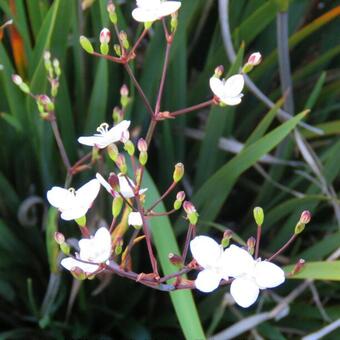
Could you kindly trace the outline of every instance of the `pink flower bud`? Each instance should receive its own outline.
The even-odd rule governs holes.
[[[124,86],[123,84],[120,90],[120,94],[121,96],[125,96],[125,97],[129,95],[129,90],[127,86],[127,85],[124,84]]]
[[[103,28],[100,33],[100,43],[103,44],[108,44],[110,41],[111,34],[109,30],[107,28]]]
[[[49,61],[51,58],[51,53],[49,51],[45,51],[43,55],[43,57],[45,61]]]
[[[250,237],[247,241],[247,245],[248,249],[252,249],[254,248],[256,243],[256,239],[254,237]]]
[[[110,173],[108,180],[108,182],[114,190],[118,191],[119,189],[119,180],[117,175],[113,173]]]
[[[115,6],[112,1],[109,1],[107,7],[107,11],[110,13],[114,13],[115,11]]]
[[[189,201],[185,201],[183,204],[183,207],[186,213],[189,214],[196,213],[196,209],[194,205]]]
[[[55,240],[59,245],[64,243],[65,242],[65,238],[63,234],[59,232],[55,232],[54,237]]]
[[[248,59],[247,64],[254,66],[258,65],[261,61],[262,60],[262,56],[259,52],[255,52],[250,55]]]
[[[141,138],[138,140],[137,147],[140,152],[147,152],[148,146],[146,142],[143,138]]]
[[[219,65],[221,66],[216,67],[214,71],[215,78],[216,77],[220,78],[223,74],[224,70],[224,69],[223,65]]]
[[[180,256],[173,253],[169,253],[168,256],[170,262],[175,265],[182,265],[183,263],[183,258]]]
[[[185,197],[186,196],[184,191],[179,191],[181,192],[178,192],[176,196],[176,200],[181,201],[181,202],[184,201]]]
[[[300,217],[299,223],[300,222],[302,224],[308,224],[310,222],[311,218],[311,214],[308,210],[304,210],[306,211],[303,211]]]
[[[12,80],[14,83],[15,84],[19,86],[23,83],[23,81],[21,77],[19,75],[15,74],[13,75],[12,76]]]
[[[233,234],[231,230],[227,230],[225,231],[224,231],[223,235],[223,239],[231,239]]]
[[[124,132],[122,133],[120,141],[125,144],[129,140],[130,136],[130,134],[128,130],[124,130],[126,131],[122,131]]]

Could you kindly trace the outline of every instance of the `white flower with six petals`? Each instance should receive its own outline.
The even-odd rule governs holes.
[[[67,189],[55,186],[50,189],[47,193],[47,198],[50,204],[56,208],[61,212],[61,218],[65,220],[72,220],[77,219],[83,217],[91,206],[98,194],[100,189],[100,184],[97,179],[93,179],[85,184],[77,190],[71,189]]]
[[[240,103],[243,96],[242,92],[244,85],[244,77],[240,74],[236,74],[227,79],[220,79],[214,76],[210,78],[210,87],[215,96],[223,103],[230,106],[238,105]]]
[[[160,19],[171,14],[176,12],[181,6],[181,2],[177,1],[172,1],[150,0],[136,0],[137,7],[132,12],[132,16],[136,21],[141,22],[152,22]]]
[[[121,122],[109,129],[109,125],[106,123],[102,123],[97,129],[98,133],[97,133],[92,136],[84,136],[78,138],[78,142],[84,145],[90,146],[94,146],[100,149],[103,149],[111,144],[121,140],[125,136],[127,132],[131,122],[126,120],[121,121]]]
[[[88,238],[81,239],[78,244],[80,250],[78,255],[77,253],[77,259],[70,257],[65,258],[61,261],[61,265],[65,268],[70,271],[75,268],[79,268],[85,273],[89,275],[93,273],[98,270],[99,264],[104,263],[110,258],[112,251],[112,243],[111,236],[109,232],[106,228],[102,227],[97,230],[97,231],[93,237],[88,239]],[[92,263],[85,263],[90,262]]]

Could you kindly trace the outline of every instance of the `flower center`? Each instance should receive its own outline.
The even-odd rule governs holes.
[[[98,131],[101,135],[105,135],[108,131],[109,125],[108,123],[103,123],[95,130]]]

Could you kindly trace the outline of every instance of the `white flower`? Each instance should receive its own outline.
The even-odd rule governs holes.
[[[222,80],[214,76],[210,78],[210,87],[215,96],[218,97],[221,102],[227,105],[233,106],[239,104],[243,95],[241,92],[244,86],[244,78],[241,74],[237,74],[225,80]]]
[[[102,123],[97,129],[98,133],[97,133],[92,136],[79,137],[78,140],[79,143],[90,146],[95,146],[101,149],[106,147],[111,144],[121,140],[122,136],[125,136],[128,129],[130,125],[130,121],[124,120],[110,129],[107,123]]]
[[[204,268],[202,271],[200,271],[195,281],[195,285],[198,290],[205,292],[210,292],[216,289],[222,279],[228,280],[224,266],[223,255],[224,257],[223,247],[211,238],[206,236],[196,236],[190,243],[190,249],[192,254],[194,258],[200,266]]]
[[[66,189],[59,187],[52,187],[47,193],[47,198],[50,204],[58,209],[61,213],[61,218],[65,220],[72,220],[77,219],[84,216],[87,212],[90,207],[97,196],[100,189],[100,184],[97,179],[93,179],[75,191],[74,189]]]
[[[97,173],[96,172],[96,177],[99,182],[110,194],[114,195],[114,191],[112,187],[104,178],[101,174]]]
[[[136,186],[134,182],[129,178],[123,174],[118,174],[118,178],[119,182],[120,192],[125,199],[126,197],[126,199],[134,197],[135,195],[133,190]],[[139,190],[139,195],[143,194],[146,190],[147,192],[147,188],[146,188]]]
[[[98,264],[103,263],[107,261],[111,255],[112,251],[112,243],[111,236],[109,232],[106,228],[102,227],[97,231],[93,237],[89,239],[85,238],[80,240],[79,243],[80,252],[77,255],[77,259],[84,261],[92,263],[85,263],[71,257],[64,258],[61,262],[61,265],[68,270],[78,267],[87,274],[91,274],[98,270],[99,266]]]
[[[128,216],[128,224],[130,225],[139,227],[143,225],[143,222],[141,214],[138,212],[130,212]]]
[[[139,22],[152,22],[161,18],[169,15],[176,12],[181,6],[181,2],[177,1],[172,1],[150,0],[136,0],[137,7],[132,11],[132,15],[135,20]]]
[[[276,265],[268,261],[254,260],[252,256],[245,250],[232,244],[230,247],[226,249],[223,256],[224,266],[227,275],[235,278],[231,284],[230,292],[237,304],[245,308],[253,304],[257,299],[260,289],[272,288],[282,284],[285,280],[284,271]]]

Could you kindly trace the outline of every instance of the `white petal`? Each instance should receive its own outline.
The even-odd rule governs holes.
[[[60,187],[52,187],[47,193],[47,198],[50,204],[55,207],[61,210],[67,209],[70,205],[72,205],[75,199],[75,195],[68,190]]]
[[[109,141],[102,136],[84,136],[78,138],[78,142],[81,144],[89,146],[95,146],[100,149],[102,149],[106,147],[110,144],[110,141]]]
[[[160,0],[136,0],[137,7],[148,9],[158,8],[161,2]]]
[[[243,96],[243,94],[239,94],[238,96],[232,97],[228,97],[224,96],[220,97],[220,100],[225,104],[230,106],[234,106],[240,104]]]
[[[105,138],[109,141],[109,144],[119,141],[124,133],[128,130],[129,127],[131,122],[126,120],[123,120],[123,121],[113,127],[105,134]]]
[[[99,249],[101,250],[99,251],[95,262],[101,263],[107,261],[111,255],[112,251],[112,241],[111,236],[109,232],[105,227],[100,227],[95,234],[94,239],[94,246]]]
[[[99,192],[100,188],[100,182],[96,179],[92,179],[81,187],[76,191],[76,200],[80,203],[78,204],[84,205],[87,209],[90,207],[97,196]]]
[[[190,249],[193,257],[201,267],[206,268],[209,266],[216,266],[219,259],[222,253],[222,248],[216,241],[211,238],[207,236],[196,236],[190,243]]]
[[[270,262],[266,261],[262,261],[255,264],[255,278],[257,283],[260,287],[261,289],[268,288],[272,288],[277,286],[281,284],[285,281],[285,276],[284,272],[281,268],[274,264]]]
[[[133,188],[135,188],[135,185],[131,179],[129,179],[129,183],[125,175],[119,174],[118,176],[120,191],[122,195],[126,198],[130,198],[134,197],[134,193],[132,189]]]
[[[114,192],[111,186],[104,178],[101,174],[97,173],[96,172],[96,177],[100,184],[111,194]]]
[[[61,214],[61,218],[67,221],[72,220],[74,220],[82,217],[85,216],[88,210],[88,208],[82,205],[79,206],[79,205],[74,204],[69,208],[65,210],[63,210]]]
[[[200,272],[199,273],[195,281],[195,285],[197,289],[203,292],[210,292],[214,290],[218,287],[221,280],[221,277],[215,272],[214,271],[205,269]]]
[[[219,98],[221,98],[222,95],[223,97],[224,91],[224,87],[223,83],[219,78],[215,77],[211,77],[209,83],[211,91]]]
[[[246,308],[253,304],[256,301],[259,294],[259,289],[255,282],[251,280],[244,278],[236,278],[231,284],[230,288],[230,292],[232,296],[237,304],[244,308]]]
[[[142,226],[143,224],[143,222],[141,214],[138,212],[130,212],[128,216],[128,224],[134,226]]]
[[[241,74],[237,74],[233,76],[232,76],[225,81],[224,86],[224,95],[230,97],[235,97],[239,95],[242,91],[244,86],[244,78]]]
[[[176,12],[181,6],[181,2],[177,1],[165,1],[160,4],[159,11],[160,17],[164,17]]]
[[[232,245],[226,249],[221,257],[221,267],[223,268],[223,272],[227,275],[233,277],[237,277],[244,274],[252,274],[254,270],[255,266],[255,262],[251,255],[245,250],[235,245]]]
[[[83,270],[85,273],[90,274],[91,274],[96,271],[99,267],[98,265],[85,263],[77,260],[70,257],[66,257],[68,258],[64,258],[61,262],[61,265],[68,270],[72,270],[72,269],[77,267]]]
[[[141,22],[152,22],[159,19],[160,17],[158,11],[141,8],[135,8],[132,12],[132,16],[136,21]]]

